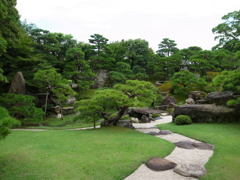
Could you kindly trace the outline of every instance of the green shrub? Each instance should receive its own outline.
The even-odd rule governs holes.
[[[189,116],[185,115],[178,115],[175,119],[175,121],[174,119],[175,124],[180,125],[185,125],[193,123],[192,122],[191,118]]]
[[[1,98],[0,96],[0,105],[6,108],[11,116],[21,121],[23,125],[26,125],[34,123],[38,123],[42,121],[43,119],[43,113],[42,109],[38,108],[36,108],[34,102],[35,98],[32,96],[16,94],[3,94]]]
[[[6,109],[2,107],[0,107],[0,140],[4,138],[10,133],[10,129],[8,129],[14,126],[14,125],[18,125],[20,122],[10,116],[7,110],[8,109]]]
[[[152,114],[152,118],[156,118],[160,116],[159,114]]]

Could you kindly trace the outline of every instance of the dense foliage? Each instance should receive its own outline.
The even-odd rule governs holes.
[[[104,125],[112,126],[113,125],[117,125],[119,119],[125,114],[129,107],[139,105],[144,105],[148,104],[149,106],[155,101],[159,100],[161,96],[157,93],[158,89],[148,82],[144,81],[133,80],[129,80],[124,84],[119,84],[115,85],[113,89],[108,89],[98,90],[91,99],[86,99],[78,102],[78,109],[81,113],[80,112],[79,118],[89,119],[91,121],[95,121],[101,118],[104,120]]]
[[[100,102],[100,97],[104,99],[111,95],[111,101],[108,101],[110,107],[115,102],[118,109],[131,106],[126,97],[134,98],[134,106],[141,105],[145,103],[153,102],[158,103],[150,83],[146,85],[142,82],[142,87],[138,84],[128,84],[138,81],[128,81],[131,80],[143,80],[151,82],[158,81],[166,81],[162,89],[169,90],[166,92],[185,97],[189,91],[195,90],[199,90],[207,92],[214,90],[221,91],[231,90],[236,94],[240,94],[239,85],[239,73],[238,69],[240,64],[240,32],[239,28],[240,18],[240,11],[231,12],[221,18],[224,21],[212,29],[219,41],[218,45],[211,50],[204,50],[200,47],[193,46],[183,49],[177,48],[177,42],[168,38],[159,41],[159,48],[156,53],[149,47],[149,43],[145,40],[141,39],[131,39],[112,42],[102,35],[98,34],[90,35],[89,43],[78,42],[69,34],[58,33],[38,28],[36,25],[20,21],[18,12],[16,8],[16,0],[2,0],[0,3],[0,83],[1,87],[0,94],[7,93],[14,75],[19,71],[23,73],[27,86],[27,94],[31,94],[37,97],[38,102],[36,106],[40,108],[44,108],[46,116],[52,107],[57,105],[64,106],[67,99],[76,94],[74,91],[80,93],[84,90],[91,88],[94,83],[95,74],[101,70],[106,70],[109,76],[105,86],[112,89],[99,91],[95,96],[90,99],[85,100],[85,109],[87,114],[89,107],[96,106],[95,101]],[[17,111],[8,104],[14,105],[19,104],[19,98],[23,100],[21,107],[22,109],[31,107],[28,113],[32,114],[33,110],[33,99],[31,96],[9,95],[5,94],[2,99],[2,105],[8,109],[11,115],[22,120],[23,124],[30,121],[40,122],[43,113],[34,113],[34,116],[27,114],[26,109]],[[136,95],[130,94],[138,91],[136,90],[145,92]],[[38,99],[38,94],[45,95],[42,99]],[[12,102],[7,97],[9,96],[13,97]],[[208,75],[216,73],[213,77]],[[116,98],[122,97],[121,101]]]
[[[20,124],[20,122],[16,120],[17,119],[11,117],[8,112],[6,108],[0,107],[0,115],[1,113],[0,120],[0,140],[1,140],[7,136],[10,132],[10,129],[8,128],[14,127],[12,126],[16,125]]]

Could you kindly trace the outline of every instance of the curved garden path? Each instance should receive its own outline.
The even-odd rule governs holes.
[[[173,162],[174,162],[179,165],[182,164],[196,164],[202,166],[203,166],[207,163],[209,159],[213,154],[213,150],[201,150],[196,148],[192,149],[185,149],[177,147],[172,152],[172,153],[164,158]],[[124,179],[127,180],[157,180],[161,179],[166,180],[192,180],[197,178],[195,178],[182,176],[174,172],[173,173],[173,169],[165,171],[155,171],[151,170],[144,164],[142,164],[138,169],[126,178]],[[170,116],[164,116],[159,120],[152,122],[154,123],[138,124],[133,124],[136,129],[137,130],[144,133],[155,132],[159,132],[159,129],[154,125],[168,123],[172,121],[172,117]],[[196,143],[202,143],[196,140],[174,133],[166,135],[156,135],[156,137],[164,139],[172,143],[175,143],[181,141],[188,141]]]
[[[172,153],[164,158],[173,162],[174,162],[179,165],[182,164],[194,164],[198,165],[203,166],[207,163],[209,159],[213,154],[213,150],[203,150],[195,148],[193,149],[185,149],[177,147],[172,151]],[[154,171],[150,169],[144,164],[142,164],[139,168],[130,175],[124,179],[127,180],[157,180],[161,179],[166,180],[196,180],[196,178],[182,176],[174,172],[173,169],[165,171]],[[158,124],[163,124],[168,123],[172,121],[172,116],[163,116],[158,120],[154,121],[150,123],[138,124],[140,123],[133,123],[133,125],[136,129],[138,131],[145,133],[159,132],[159,129],[155,126]],[[201,143],[201,142],[184,136],[179,134],[173,133],[172,134],[162,135],[156,135],[156,137],[167,140],[168,141],[172,143],[175,143],[181,141],[189,141],[195,143]],[[12,129],[16,131],[22,130],[20,131],[46,131],[46,129]],[[66,129],[69,130],[80,130],[93,129],[93,127],[86,127],[88,128],[84,128]],[[99,126],[95,127],[99,129]]]

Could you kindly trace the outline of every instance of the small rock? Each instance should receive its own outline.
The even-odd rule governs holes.
[[[57,114],[56,118],[60,119],[61,117],[62,119],[62,114]]]
[[[214,148],[215,147],[211,144],[203,143],[193,143],[193,146],[199,149],[206,150],[213,150]]]
[[[186,98],[186,104],[194,104],[195,103],[193,99],[192,98],[188,98],[187,100]]]
[[[131,118],[133,124],[134,123],[139,123],[139,122],[138,118]]]
[[[168,130],[160,130],[158,134],[161,135],[165,135],[172,134],[172,132]]]
[[[152,157],[154,158],[150,158],[147,162],[146,164],[148,168],[150,168],[152,170],[159,171],[163,171],[171,169],[173,169],[177,164],[168,160],[162,158],[156,157]]]
[[[190,141],[181,141],[174,143],[176,146],[181,148],[188,149],[193,149],[196,147],[192,144],[194,143]]]
[[[187,164],[183,164],[181,165],[177,165],[174,169],[173,171],[176,173],[177,173],[183,176],[189,177],[193,177],[197,178],[204,175],[207,172],[205,168],[202,166],[195,164],[191,164],[185,165]]]

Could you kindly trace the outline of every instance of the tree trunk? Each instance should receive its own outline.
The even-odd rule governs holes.
[[[104,118],[105,122],[104,125],[107,126],[117,126],[117,124],[121,117],[122,117],[129,107],[127,106],[123,106],[125,107],[120,108],[120,110],[119,110],[117,115],[114,117],[110,119],[106,118],[105,113],[100,113],[103,115],[100,115]]]
[[[47,108],[48,100],[49,90],[47,89],[46,97],[45,102],[45,110],[44,111],[45,115],[45,119],[46,119],[47,113]]]

